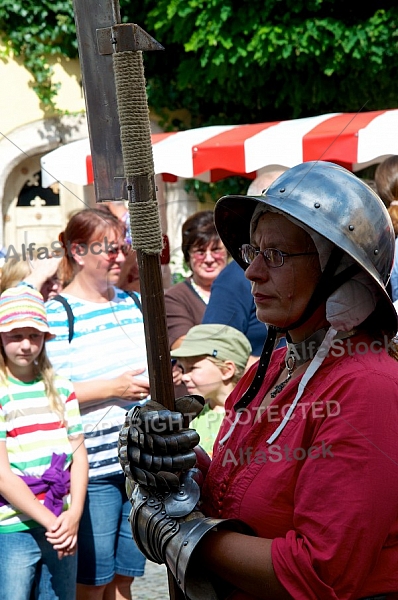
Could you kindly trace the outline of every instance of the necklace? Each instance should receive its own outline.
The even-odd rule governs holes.
[[[284,388],[291,378],[294,370],[298,367],[313,359],[317,352],[327,332],[327,328],[322,328],[313,333],[312,335],[303,341],[298,343],[287,342],[287,349],[285,357],[285,366],[287,370],[287,378],[274,387],[270,394],[271,398],[275,398]],[[350,337],[356,333],[355,329],[348,332],[338,332],[334,339],[343,339]]]
[[[293,355],[289,355],[289,357],[287,352],[285,359],[285,365],[288,372],[287,378],[280,383],[276,385],[272,391],[271,391],[270,395],[272,399],[276,397],[276,395],[282,391],[291,378],[293,372],[296,365],[296,359]]]

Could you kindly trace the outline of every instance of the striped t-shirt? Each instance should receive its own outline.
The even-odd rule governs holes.
[[[32,476],[40,478],[50,466],[53,454],[66,454],[64,469],[69,468],[72,460],[72,448],[68,437],[83,433],[78,403],[71,382],[57,375],[54,381],[60,397],[65,406],[65,416],[64,423],[60,423],[60,417],[50,409],[49,401],[46,395],[43,381],[39,379],[27,384],[8,376],[8,385],[0,386],[0,444],[5,442],[11,469],[18,476]],[[25,530],[39,525],[9,504],[0,506],[0,533],[6,533]],[[64,499],[64,509],[69,505],[69,494]],[[36,496],[44,504],[45,493]]]
[[[56,338],[46,343],[47,352],[56,371],[72,381],[83,382],[98,379],[110,379],[115,378],[128,371],[146,367],[146,349],[142,313],[127,293],[115,287],[115,294],[112,302],[98,303],[83,300],[69,294],[63,293],[71,307],[74,317],[74,335],[70,345],[68,339],[69,330],[66,311],[60,302],[51,300],[46,303],[48,318],[51,332],[56,334]],[[113,398],[88,408],[80,407],[90,468],[89,479],[121,472],[117,451],[117,446],[120,429],[124,422],[126,411],[132,405],[121,398]],[[146,371],[141,377],[148,378]]]

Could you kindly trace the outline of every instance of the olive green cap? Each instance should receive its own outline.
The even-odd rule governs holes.
[[[193,327],[190,329],[179,347],[171,351],[171,356],[177,358],[184,358],[200,356],[208,356],[219,359],[223,361],[230,360],[234,362],[237,367],[244,369],[252,350],[250,342],[244,334],[235,328],[222,324],[202,324]]]

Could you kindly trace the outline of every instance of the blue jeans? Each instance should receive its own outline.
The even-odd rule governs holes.
[[[104,585],[112,582],[116,574],[132,578],[144,575],[145,557],[138,549],[132,537],[131,529],[128,519],[132,507],[125,492],[125,479],[123,474],[111,476],[93,479],[89,482],[84,510],[80,523],[78,538],[78,573],[77,580],[79,584],[90,585]]]
[[[57,553],[46,539],[44,527],[37,527],[28,531],[0,534],[0,597],[5,599],[20,600],[27,600],[31,597],[37,600],[75,600],[77,556],[68,556],[59,561]]]

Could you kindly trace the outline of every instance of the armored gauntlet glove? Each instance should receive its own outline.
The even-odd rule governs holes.
[[[200,488],[203,478],[202,471],[207,455],[198,447],[199,435],[189,427],[189,423],[202,409],[204,402],[200,396],[186,396],[175,401],[178,412],[169,411],[152,400],[143,407],[135,407],[128,413],[119,437],[119,459],[127,479],[126,489],[132,505],[130,521],[133,536],[139,548],[148,559],[154,562],[167,564],[181,589],[189,600],[215,600],[219,598],[214,587],[214,582],[192,558],[196,547],[205,534],[214,529],[227,529],[252,535],[252,530],[241,521],[207,518],[199,510]]]
[[[185,471],[194,466],[196,462],[196,455],[193,449],[199,442],[199,436],[193,429],[189,429],[189,422],[199,414],[205,404],[201,396],[185,396],[176,400],[176,408],[178,412],[169,411],[156,402],[150,401],[144,406],[137,406],[130,410],[126,417],[125,424],[119,435],[119,459],[124,472],[127,478],[132,481],[158,491],[165,492],[178,489],[180,485],[178,473]]]
[[[251,528],[239,520],[231,519],[217,519],[206,517],[199,511],[195,510],[184,517],[171,517],[167,509],[166,503],[160,494],[152,494],[142,486],[136,484],[131,498],[132,508],[130,519],[133,536],[139,548],[149,560],[167,565],[188,600],[220,600],[221,596],[216,592],[217,588],[222,589],[224,598],[225,592],[230,586],[224,581],[221,586],[219,580],[205,571],[202,564],[196,560],[195,549],[204,536],[211,531],[222,530],[229,530],[249,535],[253,535]]]

